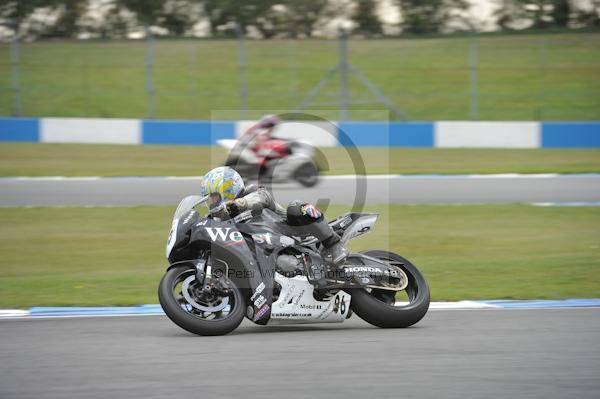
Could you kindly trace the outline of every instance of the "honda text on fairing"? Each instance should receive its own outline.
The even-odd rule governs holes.
[[[224,166],[230,166],[240,173],[246,180],[256,180],[264,183],[296,181],[304,186],[309,187],[316,185],[318,181],[320,167],[315,158],[316,150],[312,144],[303,141],[279,138],[269,136],[265,137],[255,128],[247,132],[238,140],[226,139],[216,140],[219,145],[230,151]]]
[[[166,248],[166,256],[170,264],[159,285],[160,304],[168,317],[181,328],[198,335],[219,335],[226,334],[236,329],[245,317],[260,325],[283,323],[319,323],[342,322],[354,313],[367,322],[380,327],[408,327],[422,319],[428,310],[430,298],[428,286],[423,276],[413,264],[399,255],[383,250],[373,250],[349,255],[343,267],[332,271],[321,258],[318,241],[313,237],[301,234],[295,227],[289,225],[283,217],[268,209],[259,213],[248,211],[226,221],[201,216],[194,208],[208,197],[191,196],[183,199],[176,210]],[[367,213],[347,213],[328,223],[344,242],[370,231],[376,222],[377,214]],[[396,294],[405,291],[408,302],[396,303]]]

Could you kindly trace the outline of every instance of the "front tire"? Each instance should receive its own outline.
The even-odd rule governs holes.
[[[409,299],[409,304],[402,306],[395,306],[395,291],[389,291],[372,289],[369,293],[366,289],[357,289],[352,291],[351,309],[363,320],[373,325],[383,328],[404,328],[413,325],[422,319],[428,311],[430,300],[430,292],[426,280],[417,268],[409,261],[401,256],[391,252],[380,250],[362,252],[366,255],[379,259],[404,263],[400,267],[406,274],[408,278],[408,285],[405,289]]]
[[[193,286],[195,278],[190,277],[195,275],[195,269],[189,265],[183,265],[168,270],[163,277],[159,285],[158,294],[161,306],[170,320],[182,328],[192,333],[205,336],[224,335],[236,329],[243,320],[245,311],[245,302],[239,288],[230,279],[231,293],[227,297],[221,298],[221,304],[227,298],[227,306],[215,306],[216,310],[212,312],[199,310],[199,304],[192,297]],[[189,297],[195,304],[189,303]],[[182,294],[185,289],[186,295]]]

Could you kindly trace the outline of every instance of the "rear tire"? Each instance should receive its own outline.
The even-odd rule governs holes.
[[[258,174],[258,183],[261,185],[266,187],[270,189],[272,187],[273,181],[274,165],[275,164],[271,163],[266,165],[261,166],[259,171]]]
[[[232,291],[230,296],[232,300],[231,308],[228,315],[224,318],[211,320],[202,318],[185,310],[175,297],[174,292],[175,288],[181,281],[181,276],[189,276],[189,273],[195,273],[194,269],[187,265],[183,265],[169,269],[165,274],[161,280],[158,291],[159,300],[162,307],[169,319],[182,328],[192,333],[205,336],[224,335],[236,329],[243,320],[245,312],[245,302],[241,292],[234,282],[230,280]]]
[[[313,162],[305,162],[298,167],[294,173],[294,177],[299,183],[305,187],[311,187],[315,186],[318,182],[319,178],[318,174],[318,170],[316,166]]]
[[[351,309],[363,320],[373,325],[383,328],[403,328],[413,325],[422,319],[428,311],[430,300],[430,292],[426,280],[417,268],[409,261],[401,256],[391,252],[380,250],[370,250],[363,253],[374,258],[401,262],[405,265],[400,266],[408,278],[408,285],[406,289],[409,299],[409,304],[404,306],[394,306],[394,295],[387,296],[385,290],[373,290],[357,289],[352,291]]]

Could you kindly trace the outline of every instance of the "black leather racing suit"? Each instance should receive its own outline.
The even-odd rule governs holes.
[[[233,201],[227,204],[227,211],[224,210],[214,216],[224,219],[235,216],[247,210],[258,211],[267,208],[286,218],[289,225],[294,226],[302,233],[313,236],[319,240],[323,245],[323,249],[322,254],[325,260],[335,265],[341,265],[347,256],[347,251],[340,242],[340,238],[332,229],[325,220],[323,215],[317,208],[310,204],[299,201],[291,201],[286,210],[275,201],[272,195],[266,188],[250,185]]]

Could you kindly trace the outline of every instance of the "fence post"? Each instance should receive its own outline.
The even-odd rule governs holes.
[[[10,51],[11,65],[11,78],[12,100],[12,109],[11,115],[17,117],[22,115],[21,99],[20,67],[19,28],[15,26],[14,35],[11,41]]]
[[[240,119],[242,120],[246,119],[246,113],[248,106],[247,101],[248,92],[247,88],[246,71],[246,63],[247,59],[246,54],[245,35],[244,32],[239,24],[236,25],[236,30],[238,38],[238,59],[240,84],[239,88],[240,102]]]
[[[348,79],[348,68],[349,70],[347,52],[347,38],[346,33],[343,29],[339,29],[339,63],[340,85],[339,89],[340,101],[340,121],[349,120],[349,102]]]
[[[155,42],[154,37],[148,25],[145,25],[146,45],[146,57],[145,61],[146,81],[146,90],[148,98],[148,115],[149,119],[154,119],[156,115],[155,89],[154,84],[154,74],[155,52]]]
[[[288,93],[293,93],[295,95],[299,93],[299,86],[298,63],[298,39],[296,34],[293,34],[289,40],[291,41],[288,47],[288,63],[289,71],[291,71],[288,76],[290,83],[290,92]]]
[[[538,104],[537,108],[534,112],[534,118],[541,122],[543,116],[543,110],[545,99],[545,92],[544,88],[546,73],[545,74],[546,58],[546,42],[545,35],[538,35],[538,60],[540,68],[537,78],[538,84],[537,102]]]
[[[479,119],[478,102],[478,69],[477,71],[478,63],[478,39],[476,35],[476,32],[472,31],[469,37],[469,64],[470,86],[470,119],[475,120]]]

